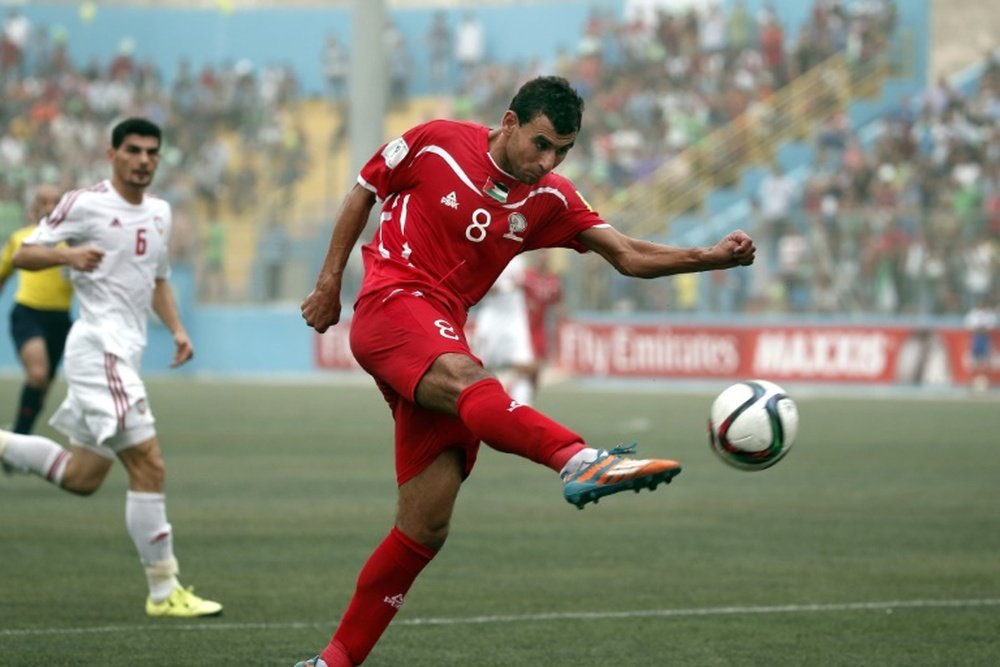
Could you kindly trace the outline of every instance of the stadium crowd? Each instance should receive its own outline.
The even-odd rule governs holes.
[[[875,139],[864,143],[841,118],[831,118],[815,135],[815,159],[801,184],[777,170],[762,183],[757,233],[766,254],[757,296],[764,308],[800,312],[837,313],[869,313],[891,315],[960,314],[982,303],[996,308],[1000,278],[1000,58],[987,54],[977,85],[965,95],[941,78],[920,97],[901,103],[885,118]]]
[[[508,101],[503,96],[518,83],[540,73],[558,73],[573,82],[587,103],[588,117],[569,160],[561,169],[598,201],[613,200],[628,185],[649,176],[664,163],[747,110],[754,101],[768,98],[773,92],[836,53],[846,52],[851,62],[866,63],[886,49],[896,23],[896,4],[891,0],[850,4],[834,0],[814,0],[808,19],[793,33],[770,7],[753,15],[740,0],[728,11],[716,2],[706,12],[657,10],[651,14],[638,13],[624,20],[597,10],[592,11],[577,44],[561,50],[554,62],[530,61],[518,66],[484,63],[463,80],[454,102],[456,115],[488,123]]]
[[[864,145],[841,117],[834,116],[817,132],[817,158],[805,182],[792,184],[779,171],[766,181],[789,194],[786,215],[758,216],[753,227],[764,254],[752,281],[710,286],[705,304],[697,304],[697,288],[679,285],[690,297],[671,301],[670,307],[756,309],[800,312],[957,313],[996,291],[997,239],[1000,223],[1000,66],[991,59],[974,94],[964,97],[941,80],[920,99],[901,105],[873,145]],[[67,189],[100,179],[105,161],[101,139],[114,118],[141,114],[163,125],[169,140],[155,190],[173,205],[177,217],[173,261],[218,269],[226,231],[214,224],[221,210],[240,212],[267,204],[263,219],[281,219],[310,160],[298,104],[304,97],[294,71],[284,66],[257,67],[246,60],[220,62],[197,71],[180,61],[169,85],[155,65],[135,58],[136,44],[124,39],[110,62],[75,63],[68,52],[69,35],[61,27],[27,26],[15,8],[6,15],[0,77],[4,102],[0,109],[0,232],[5,236],[22,223],[24,194],[31,183],[50,182]],[[807,20],[792,33],[769,8],[754,15],[739,1],[726,11],[718,3],[705,12],[658,13],[621,20],[594,9],[576,44],[563,47],[553,62],[495,63],[486,59],[485,35],[474,14],[466,11],[450,32],[447,12],[438,12],[427,40],[439,46],[426,51],[434,89],[448,98],[454,116],[492,124],[518,82],[540,73],[560,73],[571,80],[588,103],[588,120],[563,171],[598,201],[612,201],[628,184],[644,178],[681,151],[834,53],[845,52],[852,62],[864,63],[886,49],[897,19],[893,0],[848,3],[835,0],[815,0]],[[329,93],[338,96],[344,90],[345,52],[328,46],[336,53]],[[228,293],[217,270],[201,272],[210,278],[209,299]],[[238,137],[236,145],[219,140],[223,134]],[[441,72],[459,72],[450,82]]]
[[[13,8],[5,21],[0,76],[3,103],[0,108],[0,232],[4,237],[23,223],[24,195],[33,183],[57,184],[63,191],[94,183],[104,177],[106,169],[106,133],[113,121],[128,116],[146,117],[163,127],[168,139],[154,191],[173,205],[175,213],[174,262],[194,262],[199,243],[194,216],[204,216],[206,229],[224,206],[238,212],[257,204],[262,192],[275,193],[275,199],[287,205],[294,183],[301,177],[307,156],[300,121],[293,111],[299,92],[295,73],[285,66],[267,66],[258,70],[246,60],[226,61],[194,71],[187,61],[180,61],[169,85],[155,63],[137,60],[135,42],[124,38],[110,61],[75,62],[69,51],[69,35],[64,27],[24,26],[25,19]],[[239,154],[219,138],[225,133],[238,137]],[[11,24],[23,38],[9,39]]]

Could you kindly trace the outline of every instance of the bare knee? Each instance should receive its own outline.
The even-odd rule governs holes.
[[[409,521],[401,517],[397,520],[396,527],[406,535],[420,544],[436,551],[443,547],[449,534],[450,526],[450,520],[436,521]]]
[[[418,384],[415,393],[416,402],[423,407],[455,415],[457,411],[457,402],[459,396],[465,388],[483,379],[494,377],[471,357],[463,354],[449,353],[442,355],[436,359]]]
[[[85,456],[74,453],[67,463],[60,487],[68,492],[81,496],[89,496],[95,493],[102,485],[111,466],[111,461],[89,459]]]
[[[400,486],[399,504],[397,508],[396,527],[413,540],[436,551],[443,546],[449,534],[451,516],[461,483],[464,463],[463,454],[453,449],[444,452],[426,469]]]
[[[454,499],[431,498],[425,497],[415,500],[401,497],[396,518],[396,527],[413,540],[436,551],[442,548],[449,534],[450,528],[450,521],[453,509]]]
[[[48,390],[50,382],[49,377],[49,370],[47,366],[42,368],[29,368],[26,372],[26,384],[31,387],[44,393]]]

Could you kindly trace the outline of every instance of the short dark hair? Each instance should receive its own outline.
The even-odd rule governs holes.
[[[132,117],[124,120],[114,126],[111,136],[111,142],[112,148],[116,149],[120,147],[127,135],[137,135],[145,137],[155,137],[158,141],[162,141],[162,132],[160,127],[156,124],[144,118]]]
[[[520,124],[528,123],[541,114],[545,116],[552,122],[555,131],[559,134],[564,135],[579,131],[581,126],[584,103],[583,99],[565,78],[557,76],[541,76],[526,82],[515,95],[508,108],[515,113]]]

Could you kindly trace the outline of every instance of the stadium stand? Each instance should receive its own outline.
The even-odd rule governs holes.
[[[428,117],[450,115],[491,123],[518,81],[543,71],[565,74],[588,100],[588,122],[564,170],[608,216],[645,234],[686,242],[715,229],[705,218],[725,212],[745,219],[772,161],[795,173],[804,195],[795,215],[807,237],[843,253],[862,242],[826,220],[835,205],[840,219],[859,205],[867,217],[880,180],[851,200],[842,195],[844,174],[858,160],[877,175],[894,170],[909,198],[923,187],[908,174],[929,171],[923,160],[916,165],[885,157],[900,148],[883,139],[870,146],[859,143],[858,129],[886,107],[877,93],[893,70],[908,63],[906,36],[895,29],[895,2],[862,3],[872,11],[855,12],[841,3],[816,2],[802,26],[788,26],[768,10],[752,15],[737,2],[725,11],[658,13],[652,21],[626,20],[594,8],[575,43],[547,62],[485,63],[465,77],[455,95],[408,97],[386,119],[389,136]],[[6,195],[0,217],[5,232],[20,223],[20,199],[25,183],[50,179],[68,188],[101,177],[103,128],[118,114],[144,114],[164,123],[171,141],[156,189],[173,202],[178,219],[174,260],[203,270],[213,222],[221,222],[227,299],[241,301],[262,295],[258,232],[280,217],[291,240],[288,296],[298,296],[318,260],[316,239],[326,236],[329,217],[350,181],[342,107],[302,92],[295,70],[278,65],[259,66],[244,60],[227,60],[198,67],[176,62],[168,84],[155,65],[135,58],[135,45],[124,40],[110,61],[73,62],[59,26],[39,25],[23,61],[3,69],[5,101],[0,119],[0,158]],[[759,230],[771,252],[750,285],[720,287],[728,293],[720,298],[712,281],[677,289],[692,303],[701,291],[704,303],[762,309],[953,312],[966,299],[960,296],[917,297],[881,286],[878,297],[862,294],[825,295],[840,281],[820,261],[806,285],[776,279],[778,246],[794,248],[798,239],[784,239],[786,230]],[[953,195],[944,177],[936,198],[968,211],[996,206],[994,165],[982,163],[989,150],[949,153],[948,161],[965,160],[956,178],[973,179],[980,190]],[[582,288],[576,305],[593,309],[679,307],[681,297],[645,296],[635,285],[622,294],[614,281]],[[955,125],[953,104],[949,116],[892,122],[887,130],[933,132]],[[993,93],[981,92],[973,99],[976,131],[985,131],[982,109],[990,109]],[[890,246],[891,234],[877,237]],[[876,275],[892,275],[884,266]]]

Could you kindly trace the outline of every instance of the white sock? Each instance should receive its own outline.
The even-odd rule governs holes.
[[[35,474],[49,481],[57,486],[61,485],[66,466],[71,456],[70,451],[63,448],[55,442],[47,438],[40,436],[9,433],[5,437],[6,442],[0,454],[0,458],[11,467]]]
[[[560,472],[560,476],[572,475],[579,471],[585,465],[594,461],[601,454],[600,450],[587,447],[578,452],[568,460]]]
[[[177,577],[178,569],[172,546],[172,529],[166,518],[165,501],[165,494],[128,491],[126,501],[126,525],[145,570],[151,598],[155,601],[166,599],[174,589],[180,585]]]
[[[528,377],[518,376],[511,381],[509,392],[512,399],[523,405],[528,406],[532,405],[534,392],[532,383]]]

